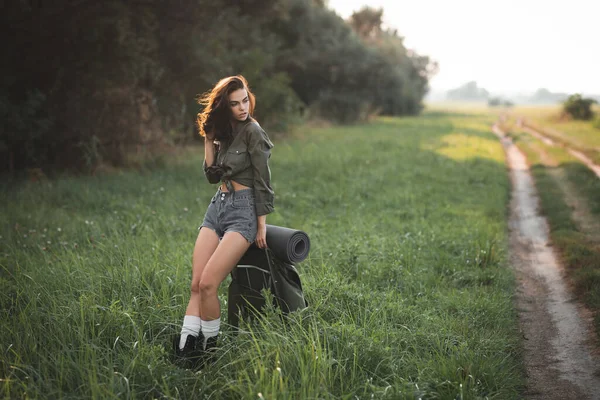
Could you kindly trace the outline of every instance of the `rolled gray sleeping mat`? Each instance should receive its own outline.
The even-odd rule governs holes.
[[[250,319],[261,313],[266,301],[262,293],[262,289],[269,289],[273,295],[273,304],[279,307],[284,314],[304,309],[309,305],[304,295],[299,273],[293,265],[278,259],[273,255],[272,251],[252,247],[247,250],[231,273],[231,280],[228,290],[228,323],[234,327],[238,327],[240,318]]]
[[[277,226],[267,224],[266,237],[267,245],[275,257],[286,263],[295,264],[304,260],[307,258],[310,250],[310,240],[308,236],[305,232],[298,230]]]

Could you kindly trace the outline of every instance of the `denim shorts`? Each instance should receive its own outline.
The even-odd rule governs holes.
[[[203,222],[200,228],[205,227],[215,231],[220,239],[228,232],[239,232],[250,244],[255,241],[257,233],[257,219],[255,206],[254,189],[245,189],[232,192],[223,192],[219,189],[212,199],[205,214]]]

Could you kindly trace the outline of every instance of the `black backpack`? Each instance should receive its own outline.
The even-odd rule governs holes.
[[[284,314],[306,308],[309,304],[304,297],[299,275],[294,265],[285,262],[275,257],[269,249],[262,249],[251,247],[240,260],[231,273],[231,282],[228,289],[228,322],[234,327],[238,327],[240,318],[249,319],[260,313],[266,301],[261,292],[264,289],[269,289],[273,296],[274,305],[280,308]]]

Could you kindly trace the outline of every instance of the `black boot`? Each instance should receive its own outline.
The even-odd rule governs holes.
[[[200,332],[199,336],[188,335],[183,349],[179,349],[179,344],[181,335],[176,335],[173,340],[174,362],[184,368],[195,369],[203,357],[203,353],[202,346],[204,339],[201,332]]]
[[[212,364],[216,361],[216,357],[218,349],[217,344],[218,340],[218,336],[212,336],[207,339],[206,348],[205,346],[203,357],[204,362],[203,363],[204,365],[208,365]]]

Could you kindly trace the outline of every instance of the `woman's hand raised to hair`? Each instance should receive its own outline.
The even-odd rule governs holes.
[[[205,142],[210,142],[214,141],[215,137],[215,136],[214,132],[205,132]]]

